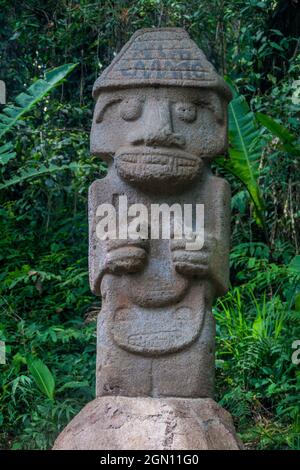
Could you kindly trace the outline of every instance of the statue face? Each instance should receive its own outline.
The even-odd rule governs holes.
[[[114,159],[118,174],[127,181],[145,189],[149,189],[167,191],[172,188],[182,187],[193,181],[200,172],[205,159],[211,159],[225,151],[227,144],[226,140],[227,128],[226,104],[213,90],[175,87],[147,87],[105,92],[100,94],[95,109],[91,138],[91,152],[109,162]]]

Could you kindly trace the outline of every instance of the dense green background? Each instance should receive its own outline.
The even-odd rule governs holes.
[[[5,80],[10,101],[49,69],[67,63],[79,63],[66,81],[22,118],[9,136],[17,155],[0,168],[1,182],[6,181],[26,170],[52,165],[78,164],[75,170],[58,171],[29,179],[1,190],[0,226],[1,232],[0,340],[7,341],[7,364],[0,366],[0,448],[49,448],[60,431],[78,410],[94,396],[95,337],[95,317],[102,303],[89,292],[87,269],[87,189],[93,180],[105,174],[105,165],[89,155],[89,136],[93,107],[91,93],[93,82],[137,28],[156,26],[184,26],[220,72],[230,77],[253,111],[262,112],[274,118],[293,134],[300,135],[300,105],[292,102],[294,80],[300,79],[299,33],[300,29],[300,3],[295,1],[190,0],[186,1],[139,0],[135,1],[37,0],[18,1],[0,0],[0,79]],[[256,178],[265,206],[265,227],[259,226],[247,190],[239,179],[217,164],[214,170],[228,178],[232,186],[232,243],[230,292],[216,304],[214,310],[217,320],[217,399],[233,414],[238,431],[247,447],[262,449],[300,449],[300,366],[292,363],[292,342],[300,338],[299,258],[295,258],[299,248],[299,191],[299,155],[263,127],[258,127],[261,149]],[[39,385],[29,362],[36,357],[49,367],[55,379],[55,395],[48,398]]]

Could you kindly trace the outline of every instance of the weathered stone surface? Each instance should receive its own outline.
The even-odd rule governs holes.
[[[210,399],[143,398],[113,397],[99,397],[87,405],[69,424],[57,439],[54,446],[54,450],[75,450],[79,449],[92,450],[237,450],[243,446],[235,433],[230,415],[214,401]]]
[[[118,88],[156,85],[206,88],[218,90],[218,92],[230,98],[231,94],[227,86],[208,61],[204,54],[192,40],[184,29],[178,28],[159,28],[155,29],[146,29],[138,30],[126,44],[110,65],[101,75],[95,83],[93,91],[95,99],[104,88]]]
[[[102,297],[102,308],[98,318],[97,339],[96,400],[89,404],[70,424],[56,442],[56,448],[109,449],[193,449],[238,448],[230,416],[210,399],[214,397],[214,350],[215,324],[212,312],[212,301],[227,291],[229,275],[230,189],[227,181],[213,175],[209,163],[227,150],[227,106],[231,96],[229,88],[185,31],[178,27],[137,31],[95,83],[94,92],[96,103],[91,134],[91,152],[108,163],[108,173],[105,178],[94,181],[89,190],[89,269],[91,290]],[[160,214],[142,222],[143,236],[132,239],[129,235],[114,234],[114,224],[109,222],[106,237],[99,235],[104,210],[113,214],[118,213],[118,233],[123,217],[120,210],[125,198],[128,207],[151,214],[154,206],[177,207],[182,214],[188,205],[204,205],[204,243],[201,249],[190,249],[188,237],[175,239],[175,220],[169,237],[150,236]],[[194,213],[188,228],[196,234],[203,229],[197,226]],[[132,213],[126,227],[134,220]],[[160,229],[166,225],[161,219]]]
[[[213,157],[224,152],[227,146],[227,105],[230,94],[228,87],[185,31],[179,28],[138,31],[97,81],[94,88],[94,95],[97,99],[91,135],[91,151],[109,163],[108,176],[91,184],[89,196],[90,246],[90,281],[93,292],[103,297],[102,308],[98,321],[97,372],[97,395],[205,397],[213,397],[214,375],[214,320],[210,311],[213,299],[227,290],[229,272],[230,192],[228,183],[212,174],[209,164]],[[97,212],[99,205],[110,204],[119,212],[122,196],[127,196],[127,205],[141,204],[150,212],[154,204],[178,205],[183,211],[186,204],[204,204],[204,222],[205,242],[201,251],[188,251],[184,240],[169,239],[99,240],[97,227],[101,218]],[[152,229],[152,218],[148,230]]]

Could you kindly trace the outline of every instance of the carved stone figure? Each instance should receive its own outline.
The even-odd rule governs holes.
[[[211,400],[214,395],[214,348],[215,324],[212,312],[212,303],[215,297],[226,293],[229,275],[230,189],[226,181],[213,175],[209,165],[213,158],[225,152],[227,147],[227,106],[231,96],[230,90],[183,28],[138,30],[95,83],[93,92],[96,103],[91,134],[91,152],[107,162],[109,175],[91,184],[89,195],[90,240],[89,244],[90,280],[92,292],[102,296],[102,308],[98,319],[97,340],[97,398],[76,417],[57,440],[55,448],[125,448],[125,442],[133,448],[238,448],[230,416]],[[143,204],[150,212],[153,204],[179,205],[182,210],[190,203],[204,205],[204,246],[198,250],[187,250],[187,239],[158,239],[144,237],[134,240],[129,237],[101,240],[98,235],[99,207],[107,203],[118,209],[122,196],[127,196],[128,205]],[[174,428],[183,426],[178,435],[187,434],[190,417],[198,413],[199,434],[191,440],[181,437],[165,441],[163,437],[151,440],[142,429],[142,423],[148,421],[150,435],[158,431],[157,426],[168,432],[168,420],[163,415],[166,406],[175,420]],[[126,414],[128,436],[122,442],[122,432],[111,431],[111,419]],[[214,438],[204,437],[207,419],[212,421]],[[103,434],[103,425],[106,436],[89,445],[87,436]],[[156,410],[161,419],[154,420],[141,404]],[[74,429],[81,425],[81,438],[74,441]],[[100,422],[91,430],[91,416],[97,416]],[[210,408],[210,416],[204,419],[203,409]],[[147,230],[151,231],[152,218]]]

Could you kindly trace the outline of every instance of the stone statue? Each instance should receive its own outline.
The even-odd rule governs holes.
[[[108,176],[91,184],[89,195],[89,217],[90,231],[89,254],[91,290],[102,297],[102,308],[98,318],[97,339],[96,400],[87,405],[58,438],[54,448],[135,449],[189,449],[240,448],[229,414],[214,402],[214,348],[215,324],[212,312],[212,301],[227,291],[229,274],[230,188],[226,181],[212,174],[210,162],[227,149],[227,105],[231,98],[230,89],[185,31],[178,28],[138,30],[95,83],[93,93],[96,103],[91,134],[91,152],[108,163]],[[204,206],[204,238],[201,249],[187,249],[187,238],[176,238],[172,230],[168,239],[150,238],[151,226],[158,219],[152,219],[141,237],[133,239],[127,234],[121,237],[99,237],[97,226],[100,219],[99,207],[119,209],[124,195],[129,206],[144,207],[150,212],[153,205],[184,208],[190,203]],[[80,437],[74,432],[81,425]],[[190,230],[195,231],[194,219]]]

